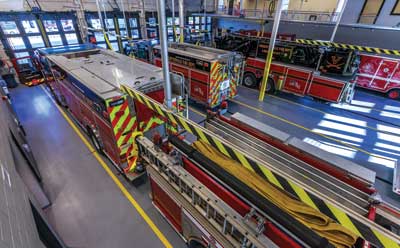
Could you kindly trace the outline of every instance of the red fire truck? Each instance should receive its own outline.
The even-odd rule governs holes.
[[[130,100],[120,89],[120,83],[127,84],[163,104],[164,97],[162,72],[159,68],[140,61],[134,60],[124,55],[97,48],[73,52],[68,51],[46,56],[46,60],[50,66],[52,75],[56,80],[50,84],[59,103],[67,108],[80,125],[88,134],[98,152],[105,154],[127,178],[133,181],[144,173],[144,169],[137,159],[137,147],[134,140],[138,135],[142,135],[149,131],[162,133],[166,132],[163,120],[139,102]],[[179,77],[172,77],[173,84],[180,87],[183,95],[183,79],[179,82]],[[182,102],[175,93],[174,102]]]
[[[358,72],[355,79],[357,86],[371,90],[381,92],[386,94],[389,98],[394,99],[400,99],[400,59],[391,58],[380,56],[365,54],[361,54],[361,60]]]
[[[310,96],[314,98],[332,102],[350,102],[353,97],[355,84],[350,81],[356,70],[358,63],[358,54],[350,49],[322,48],[318,46],[305,44],[298,44],[289,40],[280,40],[277,44],[274,50],[273,59],[267,86],[267,92],[272,93],[277,90],[288,92],[301,96]],[[231,34],[217,39],[217,47],[225,50],[232,50],[240,52],[246,57],[246,65],[244,71],[242,82],[246,87],[257,87],[261,81],[264,73],[265,61],[269,45],[269,39],[252,36],[250,36],[244,31],[236,34]]]
[[[169,66],[171,71],[181,74],[185,77],[190,99],[203,104],[212,109],[218,106],[224,101],[232,98],[237,95],[237,85],[239,82],[242,74],[243,60],[239,54],[222,50],[192,45],[193,44],[170,43],[168,48],[169,60]],[[161,57],[160,46],[153,47],[153,63],[161,68]]]

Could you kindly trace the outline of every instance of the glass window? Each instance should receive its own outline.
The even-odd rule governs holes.
[[[111,45],[114,51],[119,51],[118,43],[116,42],[112,42]]]
[[[199,24],[200,22],[200,17],[195,17],[195,24]]]
[[[29,41],[33,49],[34,48],[38,48],[43,47],[45,46],[43,40],[41,36],[28,36]]]
[[[205,17],[201,17],[201,23],[204,24],[205,22]]]
[[[167,29],[168,35],[173,35],[173,29],[174,28],[170,27]]]
[[[106,44],[102,43],[103,44],[98,44],[96,45],[103,48],[107,48]]]
[[[180,28],[177,27],[175,30],[176,34],[178,34],[179,36],[180,32]]]
[[[125,22],[123,18],[118,18],[119,29],[120,28],[126,28]]]
[[[190,25],[194,24],[193,21],[193,17],[189,17],[188,20],[188,24]]]
[[[211,25],[207,25],[207,30],[210,31],[211,31]]]
[[[135,18],[129,18],[129,24],[131,28],[135,28],[138,27],[137,23],[137,19]]]
[[[109,19],[105,19],[106,28],[110,29],[114,29],[115,28],[113,19],[111,18],[107,18]]]
[[[69,33],[65,34],[66,39],[68,44],[70,45],[71,44],[77,44],[78,42],[77,35],[74,33]]]
[[[172,24],[172,17],[168,17],[167,20],[167,26],[171,26]]]
[[[128,38],[127,37],[128,35],[126,30],[120,30],[120,34],[122,39]]]
[[[151,27],[155,27],[157,23],[156,20],[156,18],[152,17],[150,18],[149,19],[149,26]]]
[[[43,22],[46,32],[58,32],[58,29],[57,24],[55,20],[44,20]]]
[[[17,52],[19,53],[14,53],[15,58],[20,58],[30,56],[29,52]]]
[[[1,29],[2,29],[4,34],[18,34],[20,33],[17,27],[15,22],[13,21],[2,21],[0,23]]]
[[[99,19],[92,19],[91,18],[90,23],[92,27],[92,28],[97,29],[101,29],[101,24]]]
[[[138,39],[139,37],[139,31],[136,29],[132,30],[131,29],[132,34],[132,38],[134,39]],[[149,36],[152,38],[156,36],[156,31],[152,31],[155,33],[153,34],[154,36],[151,35],[152,33],[150,30],[149,34],[150,34]]]
[[[114,41],[117,40],[116,33],[115,31],[109,31],[108,33],[108,37],[110,41]]]
[[[207,17],[207,23],[211,23],[211,17]]]
[[[19,65],[29,64],[31,67],[31,59],[30,58],[27,58],[23,59],[18,59],[17,62]]]
[[[104,37],[103,32],[95,32],[94,35],[95,33],[95,37],[97,42],[101,42],[105,41]]]
[[[175,25],[179,25],[179,17],[175,17]]]
[[[72,19],[62,19],[60,20],[63,30],[67,32],[69,31],[73,31],[75,30]]]
[[[35,20],[26,20],[21,22],[23,27],[24,27],[25,33],[39,33],[39,30],[37,24]]]
[[[63,43],[60,35],[56,34],[57,35],[48,35],[50,43],[51,43],[51,46],[58,46],[63,45]]]
[[[198,25],[197,26],[196,24],[195,29],[197,32],[200,28],[200,26]]]
[[[6,39],[8,40],[10,47],[14,50],[23,49],[27,49],[26,48],[25,44],[22,38],[20,37],[11,37]]]

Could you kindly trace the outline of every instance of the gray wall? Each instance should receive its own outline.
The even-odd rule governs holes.
[[[360,27],[353,27],[346,25],[341,25],[338,30],[334,41],[349,44],[376,47],[390,49],[400,49],[400,31],[391,29],[375,29]],[[296,38],[301,38],[319,40],[329,40],[331,36],[334,26],[331,24],[319,24],[296,22],[282,21],[279,28],[279,32],[282,33],[296,34]],[[260,23],[255,21],[245,20],[241,20],[230,18],[218,18],[217,23],[217,27],[235,30],[246,29],[260,29]],[[265,31],[269,33],[272,29],[272,22],[270,22],[265,25]]]
[[[396,2],[396,0],[386,0],[381,10],[381,12],[376,21],[376,25],[380,25],[393,27],[399,23],[400,23],[400,15],[391,15],[391,12]]]
[[[28,192],[24,184],[15,170],[14,159],[11,150],[9,140],[10,142],[8,123],[8,110],[6,106],[6,101],[0,100],[0,185],[0,248],[42,248],[44,247],[39,238],[29,202]]]

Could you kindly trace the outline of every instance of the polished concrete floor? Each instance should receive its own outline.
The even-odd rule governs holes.
[[[90,248],[131,247],[163,247],[162,243],[134,208],[87,148],[60,113],[41,87],[28,88],[21,86],[11,91],[12,98],[17,112],[27,132],[29,141],[35,154],[43,179],[44,187],[53,205],[45,211],[50,222],[68,247]],[[119,175],[119,179],[154,222],[174,247],[186,247],[183,241],[152,205],[149,196],[150,189],[148,184],[135,188]],[[104,159],[117,176],[117,172],[105,157]]]

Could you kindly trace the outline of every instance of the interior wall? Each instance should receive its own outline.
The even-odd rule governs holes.
[[[331,12],[335,11],[338,1],[336,0],[323,0],[325,1],[317,0],[290,0],[288,10],[307,11],[327,12]]]
[[[381,10],[380,14],[377,19],[375,24],[378,25],[382,25],[394,27],[400,23],[400,15],[391,15],[392,9],[393,9],[395,5],[397,0],[386,0]]]

